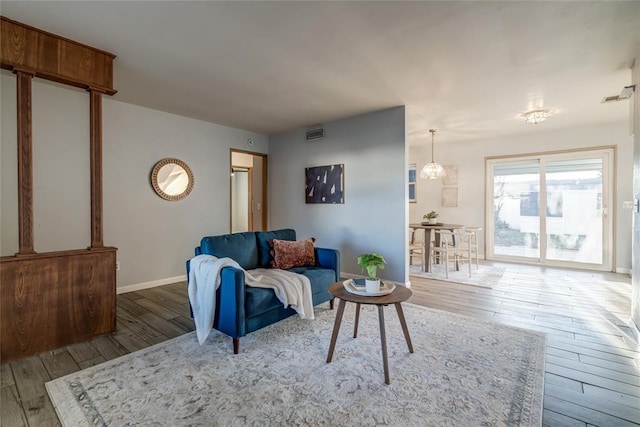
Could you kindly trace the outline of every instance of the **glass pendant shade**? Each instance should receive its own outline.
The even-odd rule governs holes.
[[[444,168],[434,160],[434,135],[437,129],[430,129],[429,131],[432,135],[432,147],[431,145],[432,153],[432,158],[431,162],[427,164],[421,169],[420,174],[420,178],[427,178],[433,180],[440,178],[444,175]]]
[[[531,111],[524,113],[524,118],[527,123],[536,124],[545,120],[550,117],[550,112],[547,110],[533,110],[535,111]]]
[[[442,166],[437,163],[432,161],[423,167],[420,173],[420,178],[427,178],[433,180],[440,178],[443,174],[444,170]]]

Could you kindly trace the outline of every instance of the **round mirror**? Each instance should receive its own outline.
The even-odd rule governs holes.
[[[159,196],[167,200],[179,200],[187,196],[192,191],[194,180],[192,172],[186,163],[178,159],[172,158],[166,158],[156,163],[151,174],[151,181],[154,189]]]

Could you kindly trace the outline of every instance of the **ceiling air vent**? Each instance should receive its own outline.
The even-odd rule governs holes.
[[[311,129],[306,131],[306,141],[313,141],[320,140],[324,139],[324,128],[320,127],[321,128],[317,128]]]

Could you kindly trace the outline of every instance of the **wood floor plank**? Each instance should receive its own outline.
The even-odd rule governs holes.
[[[544,409],[564,415],[564,416],[596,426],[609,427],[638,427],[637,423],[629,422],[595,410],[545,394],[544,405]]]
[[[34,356],[19,360],[11,363],[11,367],[14,374],[16,385],[21,401],[28,401],[46,395],[46,392],[44,384],[51,379],[40,357],[38,356]]]
[[[2,364],[1,366],[0,364],[1,369],[0,374],[0,387],[4,388],[5,387],[16,384],[15,383],[14,379],[10,364]]]
[[[169,320],[180,316],[179,312],[171,310],[165,306],[146,298],[141,298],[136,300],[136,303],[145,308],[151,312],[156,314],[166,320]]]
[[[54,408],[47,394],[45,395],[31,400],[24,403],[24,406],[29,426],[59,426],[61,425],[59,421]]]
[[[0,425],[5,426],[19,427],[28,425],[28,423],[15,385],[9,385],[1,388],[0,401],[1,401],[0,420]]]
[[[80,369],[85,369],[92,366],[98,365],[107,361],[104,357],[100,356],[96,357],[96,358],[84,361],[79,363],[78,365]]]
[[[109,360],[128,354],[128,350],[123,346],[116,340],[115,340],[113,335],[109,336],[107,335],[94,338],[90,341],[91,344],[96,350],[105,360]]]
[[[584,384],[583,388],[585,394],[592,397],[610,401],[614,402],[631,407],[633,409],[640,412],[640,398],[621,393],[613,393],[608,390],[588,384]]]
[[[195,330],[194,320],[190,318],[186,318],[182,316],[180,316],[173,319],[168,320],[178,327],[182,329],[187,333]]]
[[[640,378],[638,375],[630,374],[593,365],[588,365],[584,363],[570,360],[551,355],[547,355],[546,362],[548,363],[562,366],[577,370],[587,371],[594,375],[635,386],[640,394]]]
[[[81,363],[87,360],[94,359],[100,355],[93,345],[88,341],[86,342],[77,343],[66,347],[66,349],[76,362],[77,363]]]
[[[51,379],[55,379],[77,371],[80,369],[77,363],[65,348],[63,351],[45,353],[40,356],[46,369]]]
[[[569,390],[582,393],[583,391],[583,383],[572,379],[556,375],[546,372],[545,375],[545,386],[548,384],[557,386],[565,388]]]
[[[550,363],[545,364],[546,371],[557,375],[578,380],[584,383],[595,385],[603,388],[637,397],[640,397],[640,387],[610,379],[577,369],[573,369]]]
[[[566,416],[559,413],[544,409],[543,412],[543,427],[587,427],[586,423]]]
[[[552,385],[545,385],[545,395],[553,397],[594,410],[631,423],[640,424],[640,410],[634,409],[628,406],[619,404],[611,401],[592,397],[593,396],[572,391]]]
[[[147,342],[142,338],[132,333],[125,334],[114,336],[114,340],[115,340],[130,353],[140,350],[147,347],[151,345],[151,343]]]
[[[136,317],[149,312],[149,310],[136,303],[139,300],[134,300],[130,298],[127,294],[121,294],[117,296],[117,304],[118,308],[122,308],[131,314]]]
[[[153,313],[145,313],[139,317],[145,322],[168,338],[174,338],[184,334],[186,332],[172,323]]]

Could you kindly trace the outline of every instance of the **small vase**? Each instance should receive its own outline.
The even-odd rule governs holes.
[[[436,224],[437,220],[437,218],[428,218],[428,223],[432,225]]]
[[[369,278],[365,279],[365,292],[369,294],[374,294],[379,292],[380,290],[380,279],[367,279]]]

